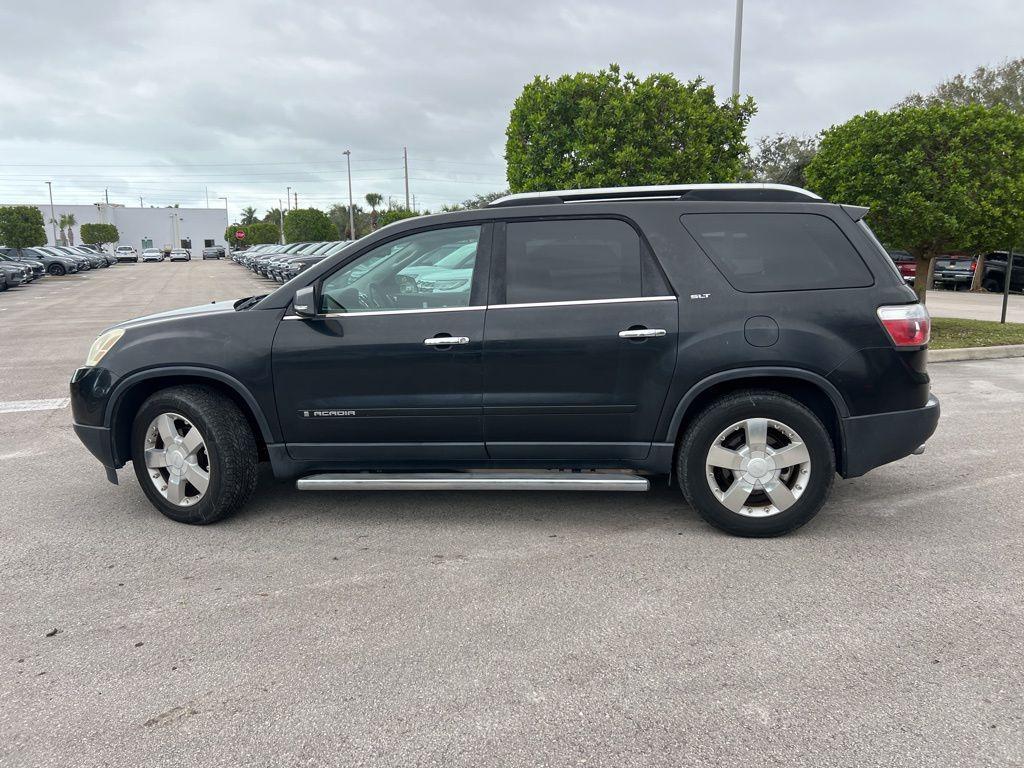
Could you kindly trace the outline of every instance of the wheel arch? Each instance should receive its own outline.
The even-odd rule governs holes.
[[[668,427],[667,442],[674,444],[676,454],[688,426],[705,407],[718,398],[736,391],[746,389],[762,389],[776,391],[790,396],[807,406],[823,423],[830,435],[836,454],[836,468],[845,468],[845,440],[843,430],[843,419],[849,416],[848,406],[838,389],[822,376],[802,369],[778,367],[759,367],[722,372],[703,379],[688,390],[677,404]],[[673,455],[673,467],[677,456]]]
[[[118,384],[108,401],[104,420],[111,428],[114,458],[119,466],[131,458],[131,433],[134,416],[145,400],[155,392],[176,386],[201,384],[207,386],[235,402],[245,416],[256,439],[260,460],[267,458],[267,445],[275,442],[270,426],[258,402],[244,385],[232,376],[217,370],[198,367],[170,367],[143,371],[127,377]]]

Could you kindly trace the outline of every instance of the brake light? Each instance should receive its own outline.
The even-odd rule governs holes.
[[[884,306],[878,308],[877,313],[879,318],[896,347],[906,347],[926,345],[930,339],[930,317],[924,305],[916,303],[906,305]]]
[[[971,262],[970,269],[972,272],[976,271],[977,265],[977,260],[975,260]]]

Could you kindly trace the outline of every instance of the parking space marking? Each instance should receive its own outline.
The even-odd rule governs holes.
[[[0,414],[6,413],[34,411],[55,410],[66,408],[69,404],[70,398],[56,398],[54,399],[47,399],[14,401],[0,402]]]

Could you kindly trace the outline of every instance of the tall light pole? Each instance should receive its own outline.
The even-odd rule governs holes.
[[[405,192],[405,204],[407,211],[410,206],[409,177],[408,164],[408,154],[407,147],[403,147],[404,172]]]
[[[348,178],[349,200],[350,236],[352,240],[356,240],[356,234],[354,226],[354,203],[352,190],[351,169],[351,151],[346,149],[343,153],[347,159],[347,172]]]
[[[281,246],[285,244],[284,237],[284,211],[281,200],[279,198],[279,210],[280,232],[280,236],[279,238]]]
[[[286,195],[286,199],[288,202],[288,210],[291,210],[291,188],[289,185],[287,188]]]
[[[54,246],[58,246],[56,227],[56,223],[53,200],[52,187],[52,182],[48,181],[46,183],[48,187],[50,204],[51,218],[51,222],[53,234]]]
[[[732,84],[732,95],[738,98],[739,94],[740,64],[741,56],[742,28],[743,0],[736,0],[733,65]]]

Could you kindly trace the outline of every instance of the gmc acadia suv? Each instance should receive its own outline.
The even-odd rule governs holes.
[[[508,196],[480,209],[403,220],[370,234],[311,267],[271,294],[159,314],[114,326],[100,335],[70,383],[75,430],[111,478],[129,460],[146,495],[162,513],[182,523],[209,524],[237,510],[255,490],[259,461],[303,490],[399,489],[647,490],[653,478],[668,478],[707,521],[731,533],[752,536],[780,535],[807,522],[822,507],[836,472],[849,479],[918,451],[936,427],[940,412],[925,370],[930,319],[864,221],[865,208],[831,204],[804,190],[776,185],[690,185],[550,192]]]

